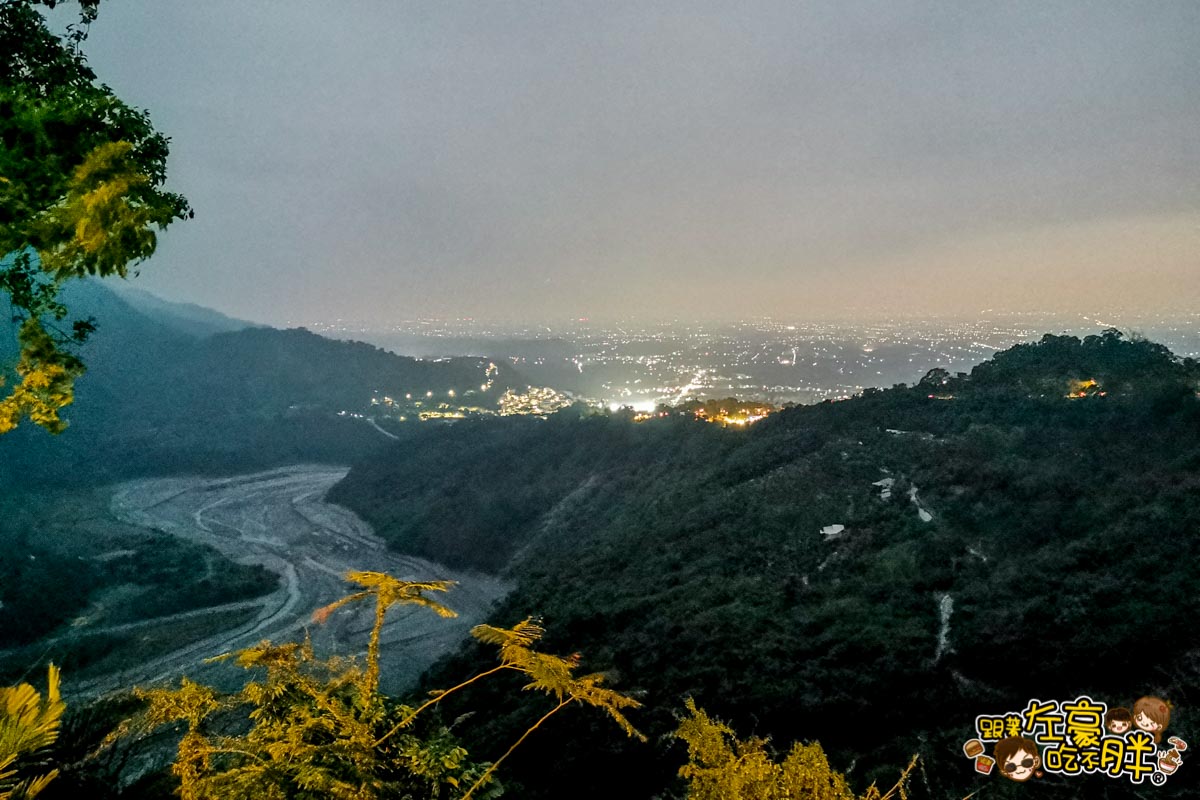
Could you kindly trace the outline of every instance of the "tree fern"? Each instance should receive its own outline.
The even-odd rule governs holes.
[[[427,608],[446,618],[456,617],[458,613],[433,599],[425,596],[425,592],[446,592],[456,584],[452,581],[411,582],[400,580],[384,573],[374,572],[352,571],[345,574],[345,579],[364,587],[363,591],[345,597],[314,612],[313,619],[318,622],[324,622],[334,610],[346,605],[366,599],[375,598],[375,618],[369,639],[367,660],[368,668],[364,676],[364,694],[372,694],[378,687],[380,638],[387,610],[394,604],[411,604]]]
[[[605,678],[603,672],[575,677],[574,672],[581,659],[577,653],[566,658],[534,651],[533,647],[545,632],[538,620],[527,618],[509,630],[488,625],[478,625],[472,631],[472,635],[482,643],[499,645],[502,666],[523,672],[532,679],[523,689],[541,691],[554,696],[561,703],[577,702],[602,709],[612,717],[626,734],[645,741],[645,737],[637,731],[621,712],[621,708],[640,708],[640,703],[631,697],[601,686]]]
[[[179,724],[185,728],[171,772],[180,780],[180,793],[184,800],[217,797],[244,800],[271,798],[358,800],[397,796],[446,796],[443,790],[476,781],[486,768],[467,761],[465,752],[444,728],[427,732],[423,739],[409,733],[384,742],[381,734],[412,713],[410,708],[390,703],[378,691],[380,634],[387,610],[398,603],[425,606],[441,616],[455,616],[452,610],[426,596],[425,592],[449,590],[451,582],[405,582],[380,573],[352,572],[345,577],[364,589],[319,610],[313,617],[322,622],[336,609],[361,600],[374,599],[375,617],[365,664],[345,658],[318,659],[307,637],[302,643],[264,643],[218,658],[232,658],[241,667],[261,673],[236,694],[224,696],[185,679],[177,689],[140,689],[137,694],[148,703],[142,715],[126,724],[116,735],[148,732],[164,725]],[[244,711],[252,726],[240,737],[218,734],[233,713]]]
[[[603,674],[575,675],[579,656],[561,657],[533,650],[544,630],[530,618],[509,629],[479,625],[472,634],[499,647],[501,664],[432,697],[417,708],[390,700],[378,692],[380,635],[388,608],[397,604],[419,605],[447,618],[455,612],[425,594],[449,590],[450,581],[408,582],[381,573],[351,572],[345,578],[363,589],[318,610],[313,619],[323,623],[337,608],[373,599],[376,612],[365,663],[344,659],[317,659],[310,642],[275,644],[266,642],[228,656],[244,668],[266,673],[233,695],[222,697],[213,690],[185,679],[177,689],[140,689],[137,695],[148,703],[144,712],[117,732],[118,737],[174,724],[184,728],[172,772],[179,778],[182,800],[216,797],[231,800],[260,800],[264,798],[360,800],[388,797],[493,798],[503,791],[493,775],[502,761],[553,714],[574,703],[604,709],[629,735],[644,739],[621,712],[640,703],[603,685]],[[489,675],[506,670],[520,671],[530,679],[523,689],[544,692],[558,702],[493,764],[475,764],[446,727],[432,724],[415,731],[420,714],[450,694]],[[218,734],[224,717],[244,708],[252,727],[242,736]]]
[[[605,675],[598,673],[575,677],[574,672],[580,661],[578,653],[567,658],[537,652],[532,649],[544,633],[539,621],[529,617],[510,629],[481,625],[472,629],[472,635],[482,642],[496,645],[500,648],[501,667],[522,672],[532,680],[523,689],[541,691],[554,697],[559,703],[544,715],[513,744],[463,796],[463,800],[468,800],[499,766],[524,740],[553,715],[574,702],[603,709],[629,735],[645,741],[646,737],[636,730],[622,713],[620,709],[640,707],[640,703],[631,697],[601,686]]]

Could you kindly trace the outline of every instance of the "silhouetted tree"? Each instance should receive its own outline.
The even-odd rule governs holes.
[[[155,252],[157,230],[192,213],[184,197],[161,189],[166,178],[167,138],[154,130],[146,113],[125,104],[97,80],[79,49],[100,0],[82,0],[79,22],[61,38],[50,31],[37,6],[55,7],[55,0],[0,0],[0,290],[8,294],[20,352],[0,380],[16,381],[0,401],[0,434],[13,429],[25,417],[55,434],[66,426],[57,412],[72,401],[74,381],[85,367],[71,349],[95,330],[91,319],[63,325],[68,310],[58,299],[63,281],[84,276],[120,276]]]

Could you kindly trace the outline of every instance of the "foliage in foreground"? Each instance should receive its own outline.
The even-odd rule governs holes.
[[[341,658],[317,659],[309,642],[277,645],[265,642],[234,655],[239,666],[266,672],[230,697],[185,679],[178,689],[136,690],[149,705],[145,712],[118,730],[109,741],[132,732],[147,733],[166,725],[182,725],[184,732],[171,771],[180,781],[180,796],[185,800],[213,797],[252,800],[283,798],[357,800],[383,797],[482,798],[499,796],[503,788],[493,777],[501,762],[552,715],[575,703],[604,710],[628,735],[642,738],[621,712],[640,703],[603,685],[602,674],[576,676],[577,657],[563,658],[533,650],[544,631],[534,620],[526,620],[509,629],[480,625],[471,632],[479,641],[498,646],[501,664],[452,688],[435,694],[418,708],[397,702],[379,693],[379,639],[387,610],[394,604],[421,605],[444,617],[456,614],[427,594],[449,590],[450,582],[405,582],[380,573],[352,572],[346,576],[363,589],[318,611],[314,618],[322,622],[338,607],[362,600],[374,600],[375,616],[365,665]],[[456,690],[500,671],[518,671],[529,679],[524,688],[550,695],[557,703],[492,764],[471,762],[448,725],[417,718]],[[236,712],[248,710],[249,730],[239,732]]]
[[[31,685],[24,683],[10,687],[0,687],[0,800],[26,800],[40,793],[58,774],[58,770],[36,762],[39,752],[53,744],[57,738],[65,706],[61,699],[59,688],[59,670],[51,664],[48,673],[48,685],[45,700]]]
[[[74,381],[83,371],[83,362],[71,351],[95,329],[90,320],[78,320],[66,329],[67,308],[59,301],[59,290],[65,280],[87,276],[125,276],[131,267],[154,253],[157,230],[192,214],[184,197],[163,190],[168,139],[154,130],[146,114],[125,104],[98,82],[78,48],[96,14],[98,0],[82,1],[80,22],[65,39],[50,33],[33,0],[0,1],[0,179],[0,291],[6,294],[18,327],[19,360],[8,376],[0,372],[0,386],[6,378],[18,380],[0,400],[0,435],[14,429],[24,417],[56,434],[66,426],[57,412],[72,401]]]
[[[317,611],[313,618],[323,623],[337,608],[363,600],[374,601],[375,612],[365,665],[346,658],[317,659],[310,641],[275,645],[266,641],[231,656],[242,667],[266,673],[233,695],[222,695],[209,687],[184,679],[178,689],[134,690],[147,708],[117,728],[106,740],[108,747],[132,734],[147,735],[168,725],[183,729],[172,768],[182,800],[218,797],[236,800],[419,798],[492,799],[505,792],[494,776],[499,765],[549,718],[573,703],[600,708],[628,735],[646,741],[622,712],[640,705],[636,700],[603,686],[603,674],[576,676],[579,654],[564,658],[535,650],[545,631],[536,620],[527,619],[508,629],[482,624],[471,631],[480,642],[498,647],[500,664],[444,691],[434,692],[418,707],[392,701],[378,690],[380,637],[387,610],[395,604],[421,605],[444,617],[456,613],[428,595],[449,590],[451,582],[406,582],[378,572],[351,572],[346,577],[363,589]],[[819,744],[796,744],[781,762],[773,761],[764,739],[738,740],[730,728],[710,718],[689,699],[688,713],[674,734],[688,745],[689,762],[679,770],[689,800],[857,800],[842,775],[832,770]],[[528,680],[523,689],[544,693],[557,702],[493,763],[473,762],[450,728],[421,715],[451,693],[504,670],[518,672]],[[26,800],[45,788],[59,771],[29,758],[55,742],[64,708],[58,689],[58,671],[52,667],[46,701],[28,684],[0,690],[0,800]],[[914,761],[885,795],[872,786],[860,800],[902,799]],[[20,773],[12,765],[23,755]]]
[[[782,743],[817,736],[834,764],[857,782],[887,784],[919,750],[922,789],[932,796],[955,799],[994,782],[973,770],[959,749],[977,715],[1042,696],[1091,696],[1119,706],[1141,693],[1186,699],[1200,683],[1200,649],[1189,631],[1194,607],[1179,600],[1200,594],[1200,407],[1189,363],[1153,344],[1109,334],[1079,340],[1054,336],[1020,350],[1020,370],[999,354],[992,378],[973,377],[948,400],[930,386],[888,389],[843,402],[784,410],[742,431],[672,417],[636,424],[601,418],[448,427],[360,461],[333,493],[400,551],[437,561],[448,555],[515,553],[496,570],[516,585],[495,612],[502,621],[538,612],[552,623],[544,646],[557,652],[586,651],[592,668],[619,671],[645,704],[638,726],[656,742],[673,731],[684,696],[734,726]],[[600,799],[662,795],[676,778],[673,762],[582,721],[552,737],[537,737],[504,772],[531,800]],[[490,718],[462,734],[470,752],[493,752],[527,727],[529,714],[492,685],[462,698],[463,709],[487,706]],[[1128,789],[1103,776],[1043,784],[1039,791],[1058,797],[1124,797]],[[453,684],[474,670],[479,648],[469,648],[432,668],[429,686]],[[513,500],[538,504],[532,520],[488,528]],[[1095,378],[1106,395],[1068,396],[1074,379]],[[1198,736],[1193,717],[1171,723],[1185,740]],[[1184,797],[1187,787],[1168,783],[1156,795]],[[846,526],[836,539],[819,533],[833,522]],[[452,523],[456,530],[439,542],[432,533]],[[942,628],[943,597],[953,602]]]
[[[843,775],[832,770],[820,744],[796,742],[782,762],[773,760],[767,748],[767,740],[756,737],[740,741],[729,726],[712,719],[689,698],[686,703],[690,715],[681,722],[675,735],[687,743],[690,761],[678,773],[688,781],[687,800],[856,800]],[[914,757],[897,782],[888,792],[882,793],[872,784],[861,800],[889,800],[894,797],[907,800],[906,783],[917,761]]]

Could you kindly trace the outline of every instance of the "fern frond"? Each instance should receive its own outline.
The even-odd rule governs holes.
[[[471,631],[472,636],[483,643],[496,645],[502,648],[508,646],[530,648],[540,640],[545,632],[540,619],[535,617],[530,617],[518,623],[510,629],[501,628],[485,624],[475,626]]]
[[[730,727],[711,718],[689,698],[685,702],[689,715],[681,721],[675,735],[687,743],[690,761],[679,770],[679,775],[688,781],[687,800],[793,800],[798,797],[810,800],[857,800],[842,774],[833,771],[819,743],[796,743],[781,762],[774,761],[767,749],[768,740],[756,737],[740,741]],[[917,761],[915,757],[892,789],[884,796],[872,785],[861,800],[891,800],[894,796],[905,797],[905,785]]]
[[[645,737],[625,718],[619,709],[640,707],[640,703],[634,698],[601,686],[605,676],[600,673],[576,677],[573,671],[578,667],[580,659],[578,654],[566,657],[537,652],[530,648],[545,634],[539,620],[528,618],[510,629],[480,624],[471,630],[472,635],[481,642],[499,646],[501,663],[524,673],[531,679],[522,689],[540,691],[553,696],[561,703],[577,702],[604,709],[628,735],[645,741]]]
[[[235,656],[236,663],[245,668],[295,666],[303,657],[303,645],[298,643],[286,643],[277,645],[265,640],[256,645],[238,652]]]
[[[223,705],[216,692],[211,688],[183,678],[179,689],[134,689],[134,696],[148,702],[148,706],[141,716],[145,729],[153,729],[172,722],[187,721],[191,730],[195,730],[203,720]]]
[[[48,704],[52,706],[60,705],[62,703],[60,689],[60,680],[61,676],[60,669],[52,663],[48,665],[48,685],[47,694]]]
[[[344,579],[363,587],[367,591],[363,594],[373,594],[401,598],[410,598],[418,596],[425,592],[445,592],[456,585],[455,581],[442,580],[432,581],[403,581],[383,572],[351,571],[344,574]]]
[[[332,612],[342,607],[351,603],[357,602],[371,596],[371,592],[367,591],[352,594],[335,601],[314,611],[311,616],[312,621],[318,624],[323,624],[327,622]]]
[[[505,655],[522,655],[513,663],[533,679],[524,689],[534,689],[555,695],[556,699],[562,700],[564,695],[571,694],[575,681],[571,675],[574,664],[566,659],[551,655],[527,651],[523,654],[514,653],[515,649],[510,647]]]
[[[576,701],[602,709],[612,717],[627,735],[644,742],[648,739],[634,727],[619,710],[626,708],[639,708],[642,704],[634,698],[600,685],[606,677],[601,672],[573,679],[567,691]]]

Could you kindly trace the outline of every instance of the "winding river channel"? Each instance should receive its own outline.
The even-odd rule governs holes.
[[[278,590],[259,599],[211,609],[214,614],[249,605],[256,612],[236,626],[171,652],[146,653],[136,667],[71,686],[69,693],[78,696],[95,695],[123,687],[176,680],[183,675],[220,685],[234,685],[242,673],[228,663],[206,664],[208,658],[269,639],[277,642],[297,639],[309,631],[319,655],[363,653],[373,614],[370,607],[340,609],[324,626],[311,623],[312,611],[355,590],[341,578],[349,570],[383,571],[405,580],[454,580],[458,585],[439,599],[459,613],[456,619],[444,619],[418,607],[393,607],[383,634],[381,682],[385,692],[403,688],[439,657],[455,649],[473,625],[480,623],[508,587],[494,577],[451,570],[441,565],[389,551],[366,523],[346,508],[324,502],[325,492],[346,474],[347,468],[306,465],[226,478],[178,477],[135,480],[116,486],[110,510],[120,521],[212,546],[234,562],[261,565],[280,576]],[[170,625],[170,617],[156,622]]]

